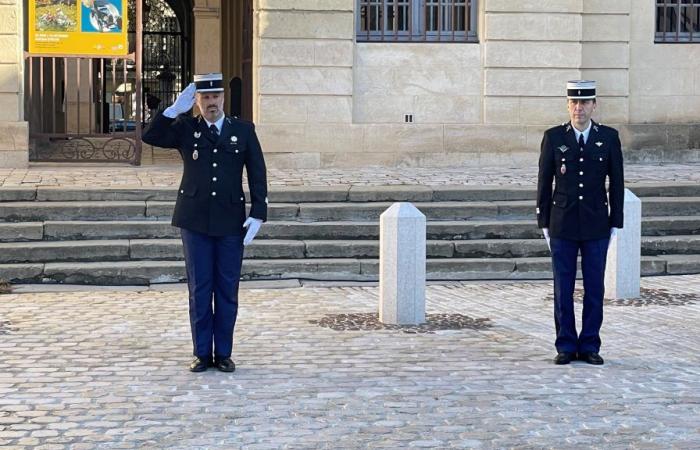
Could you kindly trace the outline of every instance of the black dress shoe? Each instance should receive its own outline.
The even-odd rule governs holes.
[[[598,353],[594,352],[589,352],[587,353],[579,353],[579,360],[593,365],[604,365],[604,360]]]
[[[575,354],[573,353],[565,352],[561,352],[557,354],[557,355],[554,359],[554,363],[557,365],[562,365],[569,364],[575,358]]]
[[[234,372],[235,370],[235,364],[230,357],[228,358],[224,358],[218,359],[218,357],[215,361],[215,366],[219,371],[226,372]]]
[[[189,369],[192,372],[202,372],[207,370],[207,368],[212,366],[211,358],[204,358],[196,357],[190,364]]]

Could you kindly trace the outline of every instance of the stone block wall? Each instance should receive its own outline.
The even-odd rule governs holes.
[[[543,129],[568,119],[563,87],[569,79],[594,79],[598,81],[598,107],[594,119],[619,128],[629,161],[698,160],[698,111],[700,107],[700,45],[654,45],[654,8],[651,2],[592,0],[481,0],[479,6],[478,43],[462,44],[412,43],[354,43],[354,0],[313,1],[259,0],[258,123],[264,146],[273,161],[302,167],[384,165],[516,165],[536,163]],[[404,115],[413,114],[413,124],[404,123]]]
[[[272,164],[296,167],[318,167],[326,154],[343,153],[359,147],[362,132],[352,126],[354,20],[353,13],[354,0],[328,0],[321,2],[309,0],[259,0],[256,12],[256,48],[257,56],[255,118],[266,153]]]
[[[630,72],[629,89],[629,114],[630,122],[635,124],[700,122],[700,44],[654,44],[654,2],[634,2],[634,8],[630,9],[630,21],[635,24],[630,31],[629,67]]]
[[[600,122],[615,124],[624,124],[629,122],[629,45],[631,24],[630,19],[631,1],[621,0],[613,2],[598,0],[583,1],[582,20],[582,44],[581,79],[595,79],[598,83],[598,108],[594,118]]]
[[[23,119],[22,42],[23,27],[22,22],[22,2],[18,0],[0,0],[0,164],[0,168],[7,167],[26,167],[28,163],[28,131],[27,124]]]

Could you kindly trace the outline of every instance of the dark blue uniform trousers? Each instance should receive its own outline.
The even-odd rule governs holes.
[[[603,308],[605,268],[609,239],[589,240],[580,241],[556,238],[552,238],[550,242],[554,277],[554,314],[556,334],[555,346],[558,352],[580,353],[589,352],[599,353],[601,342],[599,334],[603,319]],[[584,289],[582,323],[582,332],[577,335],[573,298],[577,265],[577,257],[580,250],[581,256],[581,266]]]
[[[189,312],[194,355],[208,360],[213,355],[217,358],[231,357],[234,326],[237,318],[238,302],[238,291],[243,253],[243,237],[239,235],[225,236],[211,236],[185,229],[181,229],[188,281],[189,297]]]

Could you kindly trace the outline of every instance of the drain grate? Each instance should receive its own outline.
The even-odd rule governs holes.
[[[464,329],[477,330],[484,330],[493,326],[490,318],[473,318],[460,314],[426,314],[427,323],[419,325],[394,325],[381,323],[377,313],[354,313],[352,314],[335,314],[327,315],[319,320],[309,320],[310,323],[338,331],[357,331],[394,330],[413,334],[424,333],[431,333],[442,330],[460,330]]]
[[[700,300],[700,296],[692,293],[687,293],[681,294],[668,292],[666,289],[657,289],[641,288],[639,298],[627,299],[605,299],[604,306],[630,306],[635,307],[658,306],[681,306],[694,304]],[[582,303],[583,295],[583,289],[576,289],[574,292],[574,301],[578,303]],[[545,301],[553,302],[553,294],[545,297]]]

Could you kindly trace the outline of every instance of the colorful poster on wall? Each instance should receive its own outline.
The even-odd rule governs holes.
[[[99,56],[122,56],[128,53],[127,22],[127,0],[29,0],[29,52],[35,54],[57,54]]]

